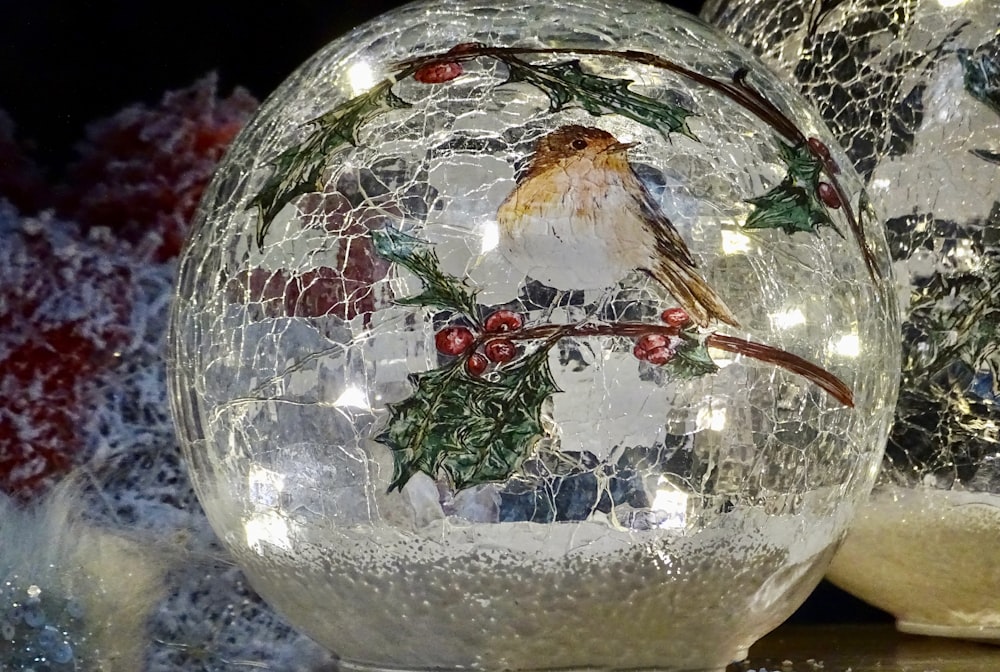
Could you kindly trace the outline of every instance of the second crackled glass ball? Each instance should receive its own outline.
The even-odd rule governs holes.
[[[213,525],[263,595],[353,669],[536,669],[577,667],[720,670],[792,611],[820,578],[857,502],[867,495],[879,460],[896,387],[898,328],[885,247],[857,177],[816,116],[746,53],[696,20],[657,3],[608,4],[590,0],[566,3],[422,2],[396,10],[328,46],[285,82],[236,142],[208,193],[182,262],[171,336],[174,406],[193,479]]]

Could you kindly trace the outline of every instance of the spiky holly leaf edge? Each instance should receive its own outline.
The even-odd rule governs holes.
[[[257,208],[258,212],[255,239],[258,249],[262,248],[272,221],[279,211],[298,196],[321,190],[320,180],[332,156],[341,148],[348,145],[358,146],[360,128],[370,120],[392,110],[408,108],[412,105],[397,96],[391,91],[394,80],[383,80],[368,91],[347,101],[310,122],[316,126],[304,141],[285,150],[274,160],[271,174],[248,204],[247,209]]]
[[[794,146],[776,138],[780,157],[787,167],[786,175],[782,182],[764,194],[745,200],[754,208],[742,226],[747,229],[779,229],[790,235],[799,232],[807,232],[818,234],[819,226],[831,227],[838,235],[843,236],[830,217],[827,207],[818,196],[822,166],[820,161],[810,150],[806,141]]]
[[[439,268],[439,259],[432,246],[422,240],[399,231],[391,226],[370,232],[375,252],[392,263],[397,263],[414,273],[421,280],[424,289],[420,294],[396,299],[397,304],[433,307],[457,311],[478,323],[476,296],[459,278],[442,272]]]
[[[508,67],[509,74],[505,84],[524,82],[534,86],[546,94],[550,101],[550,112],[557,112],[575,104],[595,116],[617,114],[633,120],[668,137],[670,133],[679,133],[698,142],[697,136],[690,130],[686,120],[695,113],[677,104],[662,102],[629,90],[632,80],[604,77],[584,72],[578,59],[549,64],[531,64],[512,56],[499,57]]]
[[[373,438],[391,449],[394,462],[393,477],[387,491],[401,490],[414,474],[423,473],[436,480],[442,472],[457,490],[489,482],[503,482],[514,474],[533,449],[538,438],[544,434],[542,423],[542,406],[558,389],[548,367],[548,342],[530,355],[508,366],[500,367],[494,381],[468,375],[463,357],[443,367],[407,376],[414,392],[403,401],[389,405],[390,416],[386,428]]]

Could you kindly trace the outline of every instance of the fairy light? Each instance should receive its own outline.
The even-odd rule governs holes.
[[[796,308],[790,310],[777,312],[770,316],[773,325],[778,329],[789,329],[806,323],[806,318],[800,309]]]
[[[499,244],[499,228],[496,222],[486,222],[482,228],[481,254],[485,254],[497,248]]]
[[[686,517],[688,498],[688,494],[670,487],[664,487],[657,490],[651,506],[652,510],[658,514],[659,522],[657,527],[669,529],[683,528],[686,524]]]
[[[247,541],[247,546],[259,554],[264,555],[264,543],[278,547],[284,550],[291,550],[292,546],[289,534],[288,522],[277,512],[268,510],[255,514],[244,523],[244,528]]]
[[[860,341],[857,334],[843,334],[838,338],[831,340],[829,344],[829,350],[834,354],[844,357],[857,357],[860,353]]]
[[[333,403],[333,406],[339,408],[354,408],[366,411],[370,411],[371,407],[368,401],[366,393],[360,388],[353,386],[348,386]]]
[[[746,254],[750,252],[751,246],[751,241],[749,237],[737,231],[724,230],[721,232],[722,240],[722,246],[724,254]]]
[[[376,83],[375,73],[370,64],[364,61],[358,61],[350,66],[347,71],[347,77],[354,96],[364,93],[372,88]]]

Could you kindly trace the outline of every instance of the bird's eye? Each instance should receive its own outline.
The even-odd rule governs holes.
[[[576,150],[581,150],[585,149],[588,145],[587,141],[581,138],[576,138],[571,143],[571,147]]]

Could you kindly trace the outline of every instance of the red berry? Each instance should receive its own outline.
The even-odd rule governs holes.
[[[648,352],[646,358],[651,364],[658,365],[666,364],[668,362],[672,359],[675,353],[670,347],[665,346],[654,349]]]
[[[519,330],[523,325],[523,319],[521,315],[512,311],[506,310],[498,310],[489,315],[486,320],[484,326],[486,332],[491,333],[500,333]]]
[[[820,140],[814,137],[810,137],[807,142],[813,153],[821,158],[825,161],[829,161],[831,157],[828,147]]]
[[[486,357],[479,353],[474,353],[469,358],[466,363],[467,370],[471,375],[478,376],[485,372],[489,365],[489,362]]]
[[[638,339],[633,349],[633,355],[640,360],[647,360],[651,352],[659,348],[668,347],[669,342],[666,336],[654,333],[645,334]]]
[[[823,162],[827,165],[834,174],[840,174],[840,169],[836,162],[831,156],[829,149],[822,141],[814,137],[810,137],[807,142],[813,153],[821,158]]]
[[[647,351],[650,351],[656,348],[666,346],[669,342],[667,337],[663,335],[655,333],[648,334],[643,334],[638,340],[636,345]]]
[[[488,341],[484,348],[484,352],[487,358],[492,361],[498,363],[503,363],[511,361],[516,356],[517,350],[516,346],[510,339],[502,338],[498,338]]]
[[[475,339],[472,333],[468,328],[461,326],[449,326],[438,332],[435,336],[435,343],[438,350],[444,354],[454,356],[460,355],[469,349]]]
[[[458,77],[463,73],[463,69],[460,63],[451,61],[443,62],[432,62],[419,68],[414,74],[414,78],[419,82],[425,84],[436,84],[445,83]]]
[[[661,315],[662,321],[673,327],[682,327],[690,322],[690,318],[684,309],[677,307],[666,309]]]
[[[841,207],[841,200],[835,188],[827,182],[820,182],[817,190],[819,198],[830,208],[837,209]]]

